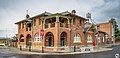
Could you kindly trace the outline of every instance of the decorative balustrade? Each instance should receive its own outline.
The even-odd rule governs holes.
[[[45,28],[48,28],[48,24],[45,24]]]
[[[55,27],[55,23],[47,23],[46,25],[45,23],[45,28],[51,28]],[[66,23],[60,23],[60,27],[68,28],[70,26]]]
[[[63,27],[63,23],[60,23],[60,27]]]

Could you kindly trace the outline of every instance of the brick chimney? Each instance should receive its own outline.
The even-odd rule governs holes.
[[[30,17],[27,13],[26,18],[26,19],[30,18]]]
[[[74,10],[72,10],[72,14],[75,14],[77,12]]]
[[[28,14],[28,10],[26,10],[27,14],[26,15],[26,19],[30,18],[30,16]]]

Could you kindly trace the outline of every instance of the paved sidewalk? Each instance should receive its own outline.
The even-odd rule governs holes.
[[[102,48],[94,49],[94,51],[88,52],[90,51],[86,52],[67,52],[63,53],[65,52],[61,53],[52,52],[46,53],[42,53],[38,51],[34,51],[22,50],[22,51],[17,48],[12,47],[8,47],[2,48],[0,46],[0,53],[8,53],[21,54],[33,54],[46,55],[61,55],[74,54],[79,54],[86,53],[97,52],[108,51],[113,49],[111,48]]]

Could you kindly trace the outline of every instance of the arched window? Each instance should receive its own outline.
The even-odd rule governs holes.
[[[80,42],[80,36],[77,32],[77,34],[75,34],[74,38],[74,42]]]
[[[39,34],[38,33],[36,34],[35,35],[34,41],[36,42],[40,42],[41,40],[41,38]]]
[[[20,37],[20,42],[24,42],[24,36],[22,34]]]
[[[90,35],[88,35],[87,40],[87,42],[92,42],[92,36]]]

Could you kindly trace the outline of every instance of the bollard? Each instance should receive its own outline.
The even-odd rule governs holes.
[[[20,45],[20,50],[22,50],[22,47]]]
[[[29,46],[29,51],[31,51],[31,46]]]
[[[44,53],[44,47],[42,45],[42,53]]]
[[[74,52],[76,52],[76,46],[74,46]]]

